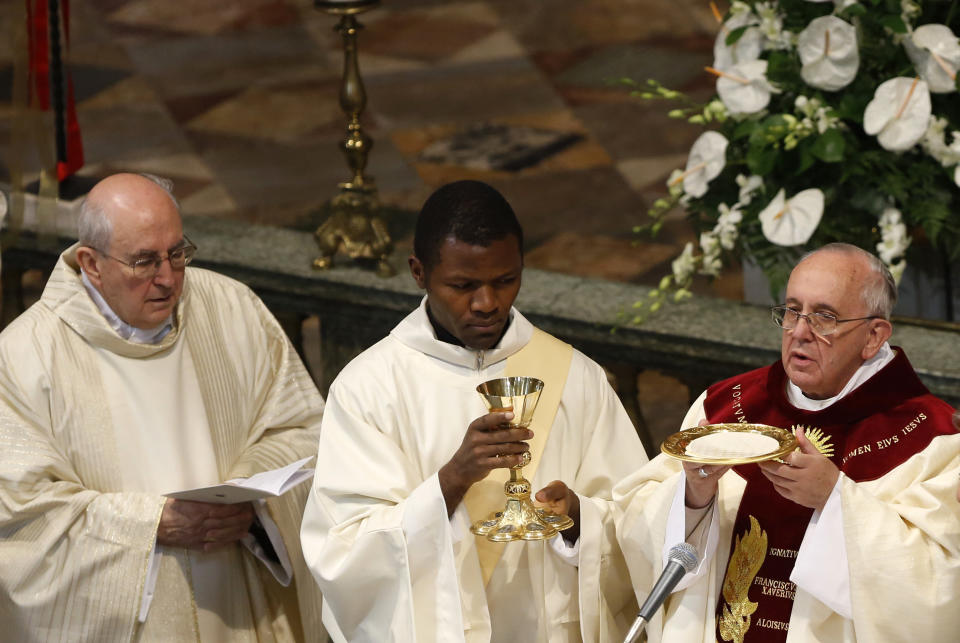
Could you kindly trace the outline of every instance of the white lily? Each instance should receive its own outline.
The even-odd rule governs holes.
[[[700,274],[711,276],[719,276],[722,266],[720,255],[721,250],[720,243],[716,236],[709,232],[702,232],[700,236],[700,243],[702,254],[699,271]]]
[[[864,113],[864,131],[869,135],[877,135],[879,144],[889,151],[902,151],[908,149],[918,142],[925,134],[931,114],[931,103],[929,90],[925,81],[915,78],[897,77],[884,82],[877,88],[873,100],[868,104]]]
[[[802,63],[801,76],[808,85],[829,91],[835,91],[848,85],[856,76],[859,65],[859,57],[856,30],[853,26],[837,17],[829,15],[814,19],[798,36],[798,52]]]
[[[681,286],[688,283],[692,276],[696,268],[697,261],[693,254],[693,242],[688,242],[685,246],[683,252],[673,261],[671,265],[675,283]]]
[[[767,60],[755,60],[749,62],[737,64],[726,70],[707,68],[710,72],[718,76],[716,86],[718,94],[730,113],[736,115],[752,114],[764,109],[770,101],[771,94],[778,91],[769,82],[766,77]]]
[[[931,116],[928,127],[921,141],[922,148],[944,167],[949,167],[960,163],[960,132],[955,131],[951,133],[952,143],[948,145],[946,141],[947,129],[949,122],[943,117]]]
[[[956,77],[960,62],[960,42],[948,26],[941,24],[927,24],[918,27],[904,43],[907,52],[916,66],[921,78],[926,81],[932,93],[948,93],[956,90]]]
[[[892,264],[896,258],[902,256],[909,246],[912,240],[907,234],[907,230],[902,221],[902,214],[897,208],[889,207],[883,211],[879,220],[879,226],[881,233],[881,241],[876,247],[879,258],[888,265]]]
[[[734,249],[736,240],[739,234],[739,226],[743,217],[738,204],[731,208],[725,204],[721,203],[719,207],[720,214],[712,233],[719,241],[719,244],[725,249],[730,250]],[[701,246],[704,244],[701,239]]]
[[[678,175],[672,175],[671,184],[676,185],[682,181],[684,193],[693,197],[703,196],[706,192],[709,181],[717,177],[722,171],[726,164],[726,150],[729,142],[722,134],[712,131],[704,132],[694,143],[689,154],[685,171]]]
[[[792,246],[804,244],[809,240],[821,220],[824,208],[824,195],[822,191],[814,188],[801,191],[789,200],[785,198],[785,190],[781,189],[759,215],[764,236],[772,243],[782,246]]]
[[[763,181],[762,177],[752,174],[748,177],[742,174],[738,174],[735,181],[739,187],[739,195],[738,202],[735,208],[748,205],[752,200],[754,193],[763,186]]]
[[[894,280],[895,284],[899,285],[906,267],[906,261],[902,259],[898,261],[889,265],[888,268]]]

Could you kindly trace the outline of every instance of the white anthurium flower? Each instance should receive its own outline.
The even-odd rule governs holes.
[[[734,15],[722,24],[714,45],[714,67],[722,71],[740,63],[758,59],[763,49],[763,34],[757,26],[758,22],[755,16],[751,13],[740,13]],[[730,45],[726,44],[727,37],[734,31],[745,26],[747,27],[736,42]]]
[[[764,236],[772,243],[782,246],[794,246],[806,243],[810,238],[821,220],[824,208],[824,195],[822,191],[814,188],[801,191],[790,199],[785,199],[785,190],[781,189],[774,198],[759,215]]]
[[[954,176],[954,180],[958,187],[960,187],[960,165],[958,165],[955,169]]]
[[[718,94],[730,113],[736,115],[752,114],[764,109],[770,101],[771,94],[778,91],[766,79],[767,60],[755,60],[744,63],[737,64],[726,70],[712,70],[718,77],[716,85]]]
[[[799,35],[797,45],[802,64],[801,76],[808,85],[828,91],[835,91],[844,87],[854,80],[859,66],[858,46],[855,27],[835,16],[829,15],[814,19]]]
[[[729,141],[721,134],[714,131],[704,132],[694,143],[689,154],[685,171],[679,175],[673,176],[671,182],[675,184],[682,180],[684,192],[688,195],[694,197],[701,197],[706,193],[709,182],[720,174],[726,165],[726,151]]]
[[[904,43],[908,53],[915,64],[922,79],[927,82],[931,93],[948,93],[955,90],[957,72],[960,67],[960,42],[948,26],[941,24],[927,24],[918,27]],[[906,43],[912,43],[912,47]]]
[[[913,146],[924,136],[932,113],[930,95],[926,82],[915,78],[899,77],[884,82],[877,88],[873,100],[868,104],[864,113],[864,131],[869,135],[877,135],[880,145],[889,151],[903,151]]]

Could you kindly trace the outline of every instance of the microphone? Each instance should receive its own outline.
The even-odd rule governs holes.
[[[646,624],[663,603],[683,576],[697,567],[699,561],[696,549],[688,543],[681,543],[672,547],[668,553],[668,562],[661,575],[641,607],[638,614],[623,643],[636,643]]]

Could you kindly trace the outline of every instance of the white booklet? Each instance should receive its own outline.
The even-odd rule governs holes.
[[[300,468],[314,457],[310,456],[280,468],[259,473],[247,478],[232,479],[216,485],[163,494],[171,498],[221,504],[231,504],[279,496],[312,477],[315,469],[302,469]]]

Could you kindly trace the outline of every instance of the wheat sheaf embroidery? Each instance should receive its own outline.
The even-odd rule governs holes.
[[[751,615],[758,609],[758,603],[749,600],[748,592],[753,583],[754,579],[765,559],[767,551],[767,534],[760,526],[756,518],[750,515],[750,528],[740,537],[736,538],[734,551],[730,559],[722,591],[725,604],[719,617],[719,632],[723,640],[734,643],[743,643],[745,636],[751,625]]]

